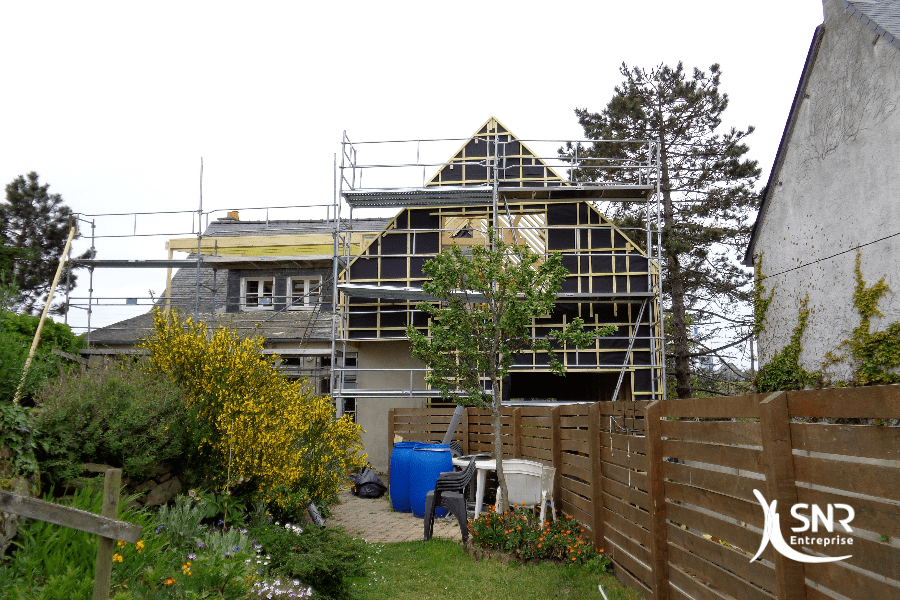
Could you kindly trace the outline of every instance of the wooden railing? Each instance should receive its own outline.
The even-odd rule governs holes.
[[[900,598],[900,509],[900,427],[884,425],[900,418],[900,386],[882,386],[642,403],[608,402],[568,406],[504,408],[501,420],[504,457],[528,458],[557,468],[554,496],[560,510],[577,518],[589,530],[596,549],[603,549],[613,562],[618,579],[652,599],[759,599]],[[793,544],[793,548],[808,555],[851,557],[830,563],[804,563],[781,555],[769,542],[757,562],[749,561],[761,546],[766,518],[754,490],[776,505],[784,540],[800,535],[790,529],[802,524],[790,514],[794,504],[816,505],[827,515],[827,505],[847,504],[856,512],[848,534],[839,524],[831,535],[821,527],[818,537],[840,535],[853,543],[824,546]],[[393,409],[389,425],[391,442],[397,434],[407,440],[433,441],[442,439],[453,409]],[[470,407],[454,435],[468,453],[494,450],[489,412]],[[810,507],[798,511],[810,515]]]
[[[115,541],[121,540],[135,544],[139,539],[142,531],[140,526],[117,520],[121,482],[121,469],[110,469],[105,472],[103,502],[100,516],[85,511],[32,498],[20,496],[6,491],[0,491],[0,512],[18,515],[94,534],[100,536],[95,567],[95,582],[93,594],[93,600],[108,600]]]

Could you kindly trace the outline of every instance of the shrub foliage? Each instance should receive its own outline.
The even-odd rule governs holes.
[[[265,499],[280,506],[289,503],[289,494],[305,489],[313,501],[334,498],[350,469],[364,466],[366,457],[362,452],[361,428],[346,417],[335,419],[330,398],[316,395],[300,381],[290,380],[275,368],[274,358],[262,355],[264,339],[260,336],[242,337],[231,329],[220,327],[210,332],[205,325],[175,311],[165,312],[154,312],[154,330],[142,346],[149,351],[148,369],[170,374],[186,393],[188,409],[194,414],[199,450],[214,464],[221,465],[218,484],[226,486],[236,481],[252,478]]]

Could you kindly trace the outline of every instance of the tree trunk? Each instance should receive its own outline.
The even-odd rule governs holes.
[[[692,396],[690,363],[685,304],[684,280],[678,259],[678,253],[665,238],[663,244],[668,271],[669,291],[672,301],[672,322],[673,328],[672,339],[676,385],[676,392],[679,398],[688,398]],[[661,187],[663,198],[663,207],[664,229],[672,232],[675,225],[674,209],[671,192],[671,186],[667,164],[667,150],[661,134],[660,139]]]
[[[502,458],[501,415],[501,411],[502,397],[500,389],[500,383],[498,377],[493,372],[491,377],[493,394],[494,394],[492,405],[492,420],[494,432],[495,459],[496,463],[496,472],[498,480],[498,487],[501,497],[501,502],[498,502],[497,508],[497,512],[504,512],[509,508],[508,493],[502,463]]]

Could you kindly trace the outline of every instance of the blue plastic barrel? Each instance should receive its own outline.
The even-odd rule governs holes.
[[[390,460],[390,470],[389,491],[393,509],[400,512],[410,511],[410,470],[413,456],[412,455],[413,449],[424,444],[420,442],[399,442],[394,444],[394,448]]]
[[[414,449],[412,463],[410,471],[410,504],[414,515],[420,518],[424,517],[427,492],[434,490],[439,473],[453,471],[452,458],[449,445],[427,444]],[[446,515],[446,510],[438,509],[435,514],[438,517]]]

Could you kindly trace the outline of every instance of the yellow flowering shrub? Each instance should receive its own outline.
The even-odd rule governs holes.
[[[234,330],[221,326],[209,332],[207,326],[175,311],[164,312],[157,309],[154,313],[153,333],[140,345],[149,353],[148,368],[168,373],[184,388],[190,412],[196,416],[195,431],[199,436],[200,450],[221,466],[226,484],[243,479],[253,479],[264,498],[283,506],[286,490],[296,493],[305,488],[313,500],[331,499],[345,482],[348,470],[365,465],[366,455],[362,453],[361,428],[347,417],[336,419],[330,397],[316,395],[300,381],[289,379],[275,368],[276,357],[262,355],[263,336],[241,337]]]

